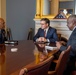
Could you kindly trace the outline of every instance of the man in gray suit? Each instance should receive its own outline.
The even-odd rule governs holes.
[[[71,16],[69,16],[69,18],[67,19],[67,25],[70,30],[72,31],[72,34],[70,36],[69,40],[68,39],[67,46],[64,46],[60,42],[56,42],[56,45],[60,51],[66,50],[69,45],[71,46],[70,57],[69,57],[70,60],[69,60],[69,62],[72,62],[72,64],[73,64],[72,67],[69,68],[68,66],[68,68],[69,70],[67,71],[72,72],[70,71],[74,64],[75,64],[76,61],[76,15],[71,15]],[[67,74],[67,75],[69,75],[69,74]],[[69,73],[67,72],[67,73]],[[76,68],[75,68],[76,69]],[[66,74],[65,75],[66,75]]]

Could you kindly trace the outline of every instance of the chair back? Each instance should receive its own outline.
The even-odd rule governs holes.
[[[61,36],[61,41],[63,41],[67,43],[68,40],[66,39],[68,38],[62,37]]]
[[[76,71],[72,71],[71,75],[76,75]]]
[[[68,40],[64,37],[60,36],[62,35],[58,33],[58,35],[57,33],[58,39],[59,41],[63,41],[67,43]]]
[[[58,40],[61,41],[61,34],[57,34],[58,36]]]
[[[6,34],[7,40],[13,40],[11,32],[11,29],[9,28],[6,29]]]
[[[34,29],[30,28],[28,34],[27,40],[32,40],[33,38],[33,30]]]
[[[63,75],[64,69],[65,71],[66,66],[69,56],[71,47],[69,46],[66,50],[62,51],[60,55],[55,69],[56,73],[56,75]]]
[[[48,73],[49,68],[52,61],[54,57],[52,56],[43,61],[35,65],[31,66],[27,68],[25,68],[25,72],[24,73],[22,72],[21,74],[21,70],[19,75],[47,75]]]

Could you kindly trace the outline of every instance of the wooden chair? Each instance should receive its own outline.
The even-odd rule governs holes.
[[[13,40],[11,32],[11,29],[10,28],[6,28],[6,34],[7,40]]]
[[[57,36],[58,34],[58,40],[61,41],[67,42],[67,39],[66,38],[61,36],[62,35],[58,33]]]
[[[57,34],[58,36],[58,40],[61,41],[61,34]]]
[[[75,62],[75,70],[73,71],[72,71],[71,75],[76,75],[76,61]]]
[[[76,71],[72,71],[71,75],[76,75]]]
[[[64,37],[61,37],[61,41],[63,41],[67,43],[68,40]]]
[[[55,56],[52,56],[50,57],[45,60],[44,61],[32,66],[21,69],[21,70],[19,74],[20,75],[47,75],[48,73],[49,68],[52,61],[54,57]]]
[[[67,50],[62,51],[59,57],[54,71],[50,71],[49,70],[48,75],[63,75],[63,73],[65,69],[69,55],[70,51],[70,45],[67,49]]]

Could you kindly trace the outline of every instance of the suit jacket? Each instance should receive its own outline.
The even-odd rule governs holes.
[[[49,27],[47,34],[45,38],[48,39],[49,39],[50,42],[56,42],[58,39],[57,32],[56,34],[56,29],[55,29],[51,27]],[[36,41],[36,39],[40,37],[44,37],[44,30],[40,28],[39,29],[37,33],[34,37],[33,40]]]
[[[6,30],[2,29],[0,31],[0,44],[4,43],[5,39],[5,31]]]
[[[75,28],[70,37],[67,43],[67,46],[61,46],[60,51],[66,50],[66,48],[70,45],[71,45],[71,49],[70,54],[71,57],[76,57],[76,28]]]

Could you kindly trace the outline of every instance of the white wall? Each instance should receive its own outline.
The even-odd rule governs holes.
[[[36,0],[6,0],[6,7],[7,11],[6,12],[6,16],[7,26],[11,29],[13,38],[15,40],[26,40],[27,38],[28,33],[29,29],[29,28],[33,28],[34,30],[35,23],[34,25],[34,20],[33,20],[35,15],[36,7],[35,3],[36,5]]]

